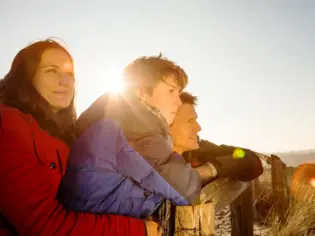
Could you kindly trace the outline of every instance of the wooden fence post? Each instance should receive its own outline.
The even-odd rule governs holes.
[[[288,206],[288,195],[286,187],[285,180],[284,182],[285,175],[284,171],[286,166],[284,164],[279,157],[275,156],[276,155],[271,155],[271,165],[272,171],[271,169],[272,179],[272,187],[274,200],[276,204],[275,207],[275,212],[276,216],[278,219],[280,224],[284,222],[285,218],[285,216]]]
[[[252,184],[250,184],[243,193],[230,204],[231,214],[231,235],[234,236],[253,236],[253,201],[252,188]]]
[[[214,204],[211,202],[203,204],[198,205],[182,206],[176,206],[175,219],[175,231],[174,236],[214,236]]]

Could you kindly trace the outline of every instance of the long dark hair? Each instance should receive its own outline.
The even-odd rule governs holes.
[[[55,113],[52,111],[47,101],[40,95],[32,84],[32,80],[40,63],[42,55],[47,49],[59,49],[65,52],[69,57],[73,64],[73,59],[72,57],[66,48],[56,41],[51,39],[40,41],[38,41],[29,45],[18,52],[13,61],[10,70],[0,82],[0,102],[7,105],[15,108],[27,114],[31,114],[37,121],[40,127],[46,131],[51,135],[61,139],[70,145],[74,138],[74,126],[76,118],[76,114],[73,99],[67,108],[62,109]]]

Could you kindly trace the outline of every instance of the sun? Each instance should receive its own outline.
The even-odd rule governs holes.
[[[122,91],[124,86],[122,74],[122,67],[117,64],[118,63],[113,62],[105,69],[104,74],[104,81],[106,81],[103,88],[105,92],[118,93]]]
[[[102,68],[98,67],[93,70],[91,76],[87,77],[81,77],[77,82],[77,86],[78,90],[76,94],[75,103],[76,101],[77,113],[79,114],[89,107],[98,97],[105,93],[111,93],[118,94],[123,90],[124,86],[123,79],[122,75],[124,66],[114,61],[103,64],[107,65]],[[87,71],[83,74],[89,74]]]

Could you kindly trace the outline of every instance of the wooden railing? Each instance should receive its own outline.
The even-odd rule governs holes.
[[[253,210],[253,192],[252,194],[253,187],[253,183],[251,183],[245,191],[237,198],[230,204],[231,214],[231,236],[252,236],[254,235],[253,226],[254,208]]]
[[[177,206],[175,214],[175,229],[174,236],[210,236],[214,235],[214,206],[212,202],[198,205],[186,206]]]
[[[207,236],[214,235],[214,203],[209,203],[191,206],[176,206],[172,212],[171,216],[173,224],[171,235],[180,236]],[[230,204],[231,213],[232,217],[231,233],[232,236],[253,236],[254,232],[253,228],[255,211],[253,204],[254,204],[254,199],[253,197],[255,189],[254,180],[243,193]],[[276,202],[275,213],[280,221],[286,220],[282,217],[284,216],[288,206],[288,190],[285,183],[284,176],[285,176],[284,172],[286,167],[279,157],[271,155],[267,162],[271,165],[272,172],[271,176],[272,182],[272,187],[274,202]]]
[[[255,185],[254,180],[250,185],[248,189],[243,192],[238,198],[234,200],[230,206],[232,215],[232,219],[231,236],[253,236],[254,234],[253,229],[254,217],[256,213],[253,204],[253,193],[255,190]],[[288,208],[289,194],[289,190],[285,181],[285,172],[286,166],[277,155],[271,155],[270,157],[264,156],[267,163],[271,165],[271,178],[273,202],[275,203],[273,210],[273,215],[277,218],[279,222],[283,223],[285,220],[285,216]]]

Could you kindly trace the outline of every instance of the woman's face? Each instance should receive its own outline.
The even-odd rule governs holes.
[[[54,112],[56,112],[61,109],[66,108],[70,105],[74,95],[74,70],[73,65],[71,59],[66,52],[60,49],[53,49],[47,49],[42,55],[41,60],[36,71],[35,75],[33,79],[33,84],[36,89],[39,93],[49,104]]]

